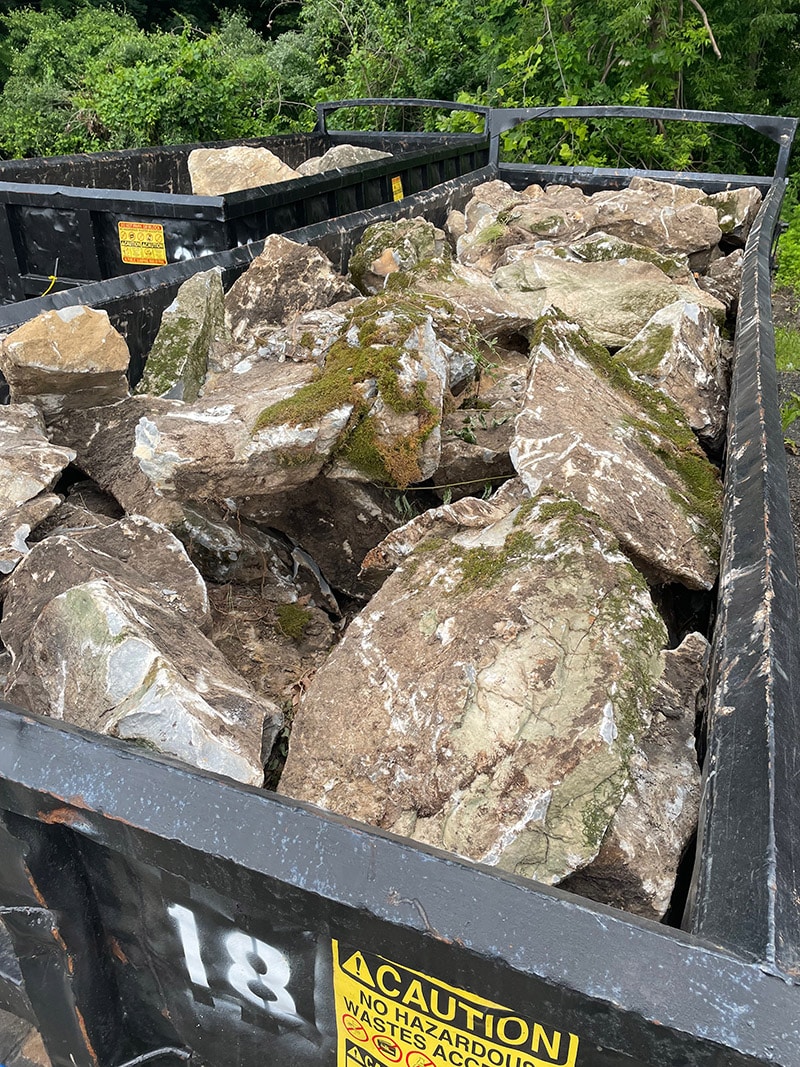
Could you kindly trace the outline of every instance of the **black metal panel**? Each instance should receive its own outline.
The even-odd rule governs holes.
[[[725,516],[717,626],[715,632],[703,803],[690,928],[708,939],[749,954],[780,973],[800,977],[800,836],[797,783],[800,779],[800,711],[798,707],[800,656],[796,567],[782,429],[780,423],[771,316],[770,253],[785,183],[778,182],[771,192],[748,239],[738,317],[728,429]]]
[[[713,1067],[769,1064],[795,1067],[800,1060],[800,1000],[795,989],[758,967],[682,934],[383,833],[321,811],[147,755],[114,741],[0,707],[0,807],[15,813],[18,825],[39,821],[76,854],[92,888],[105,939],[115,940],[113,995],[124,990],[130,1041],[145,1050],[175,1032],[179,1045],[196,1049],[208,1067],[260,1064],[264,1067],[334,1066],[333,1034],[343,1040],[340,1003],[335,1003],[333,951],[338,948],[343,962],[359,951],[370,969],[385,965],[384,980],[363,989],[379,1006],[361,1000],[365,1032],[394,1023],[396,1043],[408,1043],[399,1030],[419,1007],[420,988],[449,988],[472,1012],[472,1022],[452,1022],[447,1039],[440,1037],[447,1013],[430,1019],[447,1054],[457,1050],[455,1032],[490,1045],[485,1028],[502,1013],[518,1022],[504,1028],[509,1067],[537,1064],[584,1067]],[[561,1049],[555,1056],[522,1048],[520,1019],[529,1040],[535,1026]],[[89,1027],[103,1003],[81,1003]],[[413,995],[406,981],[415,971],[421,984]],[[68,1060],[56,1054],[55,1067],[68,1067]]]

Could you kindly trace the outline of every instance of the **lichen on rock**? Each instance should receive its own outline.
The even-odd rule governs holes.
[[[592,858],[627,788],[629,755],[648,723],[651,694],[661,672],[661,651],[667,636],[641,576],[627,561],[604,525],[574,502],[546,495],[480,528],[451,532],[444,526],[417,544],[351,627],[313,681],[297,715],[281,792],[537,880],[553,882]],[[341,701],[341,678],[348,678],[349,701]]]
[[[623,547],[654,581],[678,581],[690,587],[710,589],[716,579],[720,543],[722,487],[718,472],[700,448],[686,418],[673,400],[634,376],[624,364],[613,359],[605,348],[592,342],[578,326],[554,310],[542,318],[532,333],[532,355],[526,403],[516,423],[516,437],[511,447],[512,462],[533,495],[548,485],[577,499],[602,516],[614,531]]]

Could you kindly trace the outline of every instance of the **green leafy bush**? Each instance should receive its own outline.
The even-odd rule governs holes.
[[[778,245],[777,271],[775,277],[775,284],[779,287],[789,287],[800,293],[800,204],[791,210],[788,221],[788,229],[781,235]]]

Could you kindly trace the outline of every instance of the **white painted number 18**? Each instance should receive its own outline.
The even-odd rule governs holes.
[[[228,983],[238,994],[251,1004],[276,1014],[297,1015],[295,1003],[287,988],[290,977],[290,966],[285,955],[272,946],[239,930],[234,930],[223,936],[222,942],[230,962],[226,975]],[[171,904],[166,911],[176,923],[181,941],[189,979],[194,985],[209,988],[208,975],[202,958],[199,934],[196,919],[192,911],[178,904]],[[267,969],[263,972],[254,966],[253,959],[257,960]]]

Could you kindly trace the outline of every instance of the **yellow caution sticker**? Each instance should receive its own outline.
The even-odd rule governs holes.
[[[122,263],[152,266],[166,265],[167,261],[163,226],[159,224],[119,221],[118,230]]]
[[[404,194],[402,182],[402,178],[399,176],[391,178],[393,197],[394,201],[399,201],[404,198]]]
[[[564,1067],[576,1067],[579,1043],[577,1035],[546,1027],[499,1004],[362,949],[347,947],[333,940],[333,972],[338,1035],[337,1067]]]

